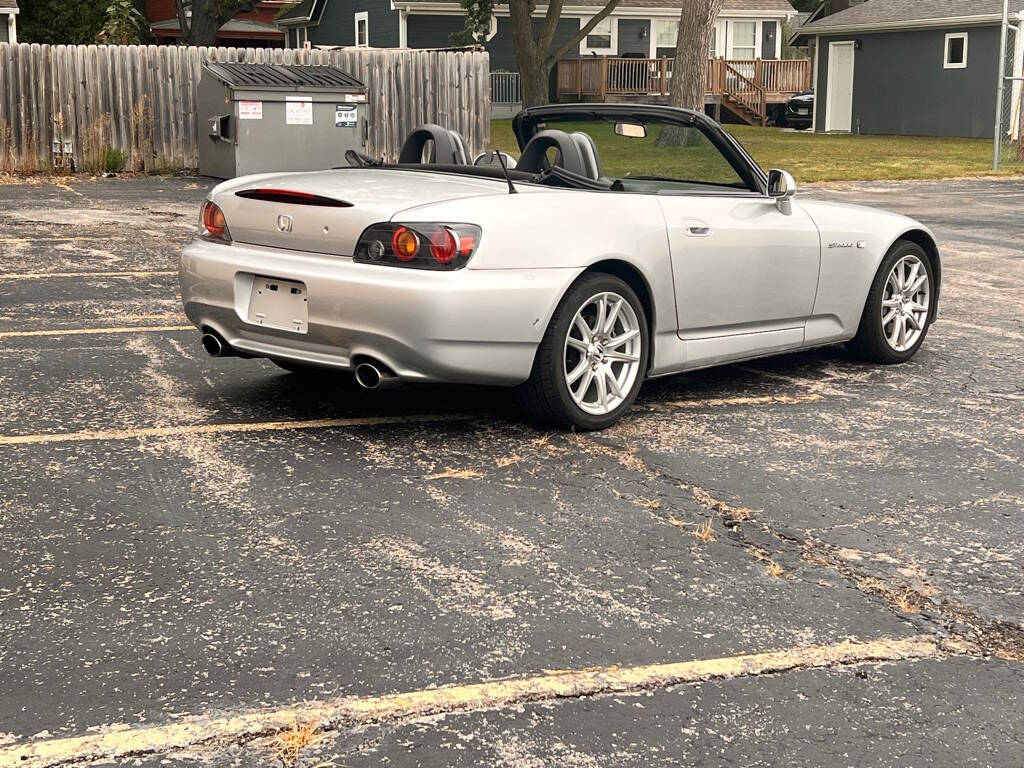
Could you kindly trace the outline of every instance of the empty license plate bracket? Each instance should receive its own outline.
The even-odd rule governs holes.
[[[256,325],[298,333],[306,333],[308,322],[308,299],[306,287],[303,283],[256,275],[253,280],[248,310],[248,322]]]

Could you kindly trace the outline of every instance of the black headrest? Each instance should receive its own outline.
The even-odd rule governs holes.
[[[524,148],[517,165],[517,170],[536,173],[548,168],[547,151],[553,147],[557,150],[558,156],[554,164],[578,175],[590,177],[578,146],[568,133],[558,130],[545,130],[536,134]]]
[[[404,143],[399,156],[399,163],[424,163],[423,153],[428,142],[432,142],[432,153],[426,162],[441,164],[468,164],[468,159],[464,141],[461,136],[454,132],[435,124],[425,124],[412,131]]]

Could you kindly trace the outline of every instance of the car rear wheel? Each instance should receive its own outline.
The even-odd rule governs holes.
[[[643,306],[635,292],[620,278],[602,273],[584,273],[569,289],[557,307],[537,352],[531,377],[521,388],[527,408],[541,421],[586,430],[602,429],[616,422],[634,402],[646,372],[648,356],[648,328]]]
[[[912,358],[922,344],[927,334],[934,296],[934,277],[931,264],[923,249],[914,242],[899,240],[883,260],[873,281],[865,306],[858,333],[849,346],[858,356],[871,361],[886,364],[900,364]]]

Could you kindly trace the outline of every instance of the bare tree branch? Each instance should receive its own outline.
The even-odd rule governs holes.
[[[181,40],[184,41],[188,39],[190,27],[185,10],[186,3],[190,4],[190,0],[175,0],[175,5],[179,23],[180,35]]]
[[[546,58],[546,62],[554,62],[561,58],[570,50],[589,34],[595,27],[613,11],[618,4],[619,0],[609,0],[599,13],[592,17],[590,21],[580,29],[579,33],[569,40],[548,56]],[[548,44],[550,47],[550,40]]]
[[[543,54],[549,50],[552,41],[557,30],[558,23],[560,19],[563,4],[563,0],[549,0],[544,22],[540,33],[538,37],[538,49]]]

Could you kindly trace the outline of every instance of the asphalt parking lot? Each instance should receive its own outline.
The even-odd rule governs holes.
[[[263,361],[207,358],[181,312],[175,275],[180,247],[192,234],[208,180],[152,178],[0,185],[0,651],[0,766],[75,763],[272,765],[731,766],[1020,766],[1024,747],[1024,369],[1024,182],[986,180],[832,185],[806,194],[886,207],[918,217],[939,236],[945,264],[940,319],[912,363],[890,369],[859,364],[838,347],[648,382],[631,417],[602,434],[544,433],[523,422],[504,390],[446,387],[360,393],[330,376],[305,379]]]

